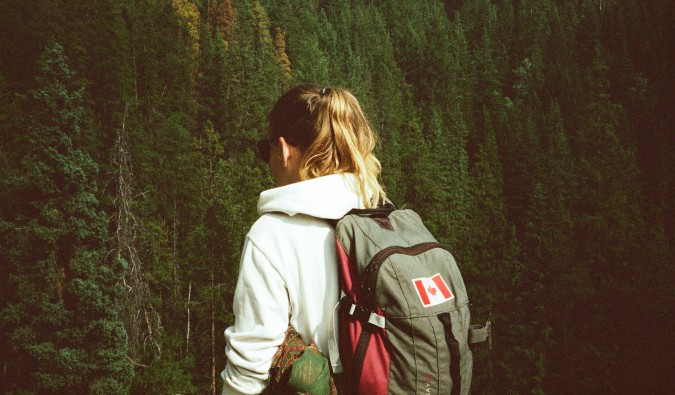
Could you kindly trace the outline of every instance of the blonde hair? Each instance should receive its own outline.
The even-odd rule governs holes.
[[[373,152],[377,144],[377,137],[368,122],[356,98],[349,91],[339,88],[323,88],[312,85],[300,85],[286,92],[277,102],[270,113],[269,124],[271,137],[283,136],[289,143],[299,148],[303,155],[300,166],[300,178],[304,180],[332,174],[345,173],[353,173],[356,177],[364,206],[369,208],[377,206],[386,196],[380,181],[381,165]]]

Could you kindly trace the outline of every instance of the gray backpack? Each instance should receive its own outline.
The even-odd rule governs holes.
[[[490,321],[483,325],[470,325],[469,299],[459,270],[452,254],[431,235],[417,214],[411,210],[397,210],[391,203],[374,209],[352,210],[340,220],[333,222],[340,265],[341,298],[338,309],[339,347],[333,343],[331,349],[339,348],[340,361],[335,360],[336,349],[330,353],[334,372],[339,374],[342,389],[345,394],[468,394],[471,383],[473,360],[470,346],[486,340],[490,334]]]

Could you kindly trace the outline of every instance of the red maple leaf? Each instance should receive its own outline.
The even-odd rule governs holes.
[[[437,290],[435,287],[428,286],[427,289],[427,290],[433,297],[436,294]]]

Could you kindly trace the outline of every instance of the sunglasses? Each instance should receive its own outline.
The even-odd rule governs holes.
[[[257,142],[257,150],[258,158],[264,162],[269,164],[271,148],[271,145],[275,143],[278,137],[268,137]],[[286,143],[291,146],[296,147],[296,143],[290,141],[286,137]]]
[[[274,140],[270,137],[257,141],[257,147],[258,151],[257,152],[259,159],[266,163],[269,163],[270,155],[271,145]]]

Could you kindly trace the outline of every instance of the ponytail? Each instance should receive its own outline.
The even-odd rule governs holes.
[[[368,208],[374,207],[387,196],[380,182],[381,165],[373,152],[377,143],[377,139],[364,114],[356,98],[346,90],[338,88],[323,88],[307,85],[302,85],[292,89],[280,98],[270,114],[270,131],[273,137],[284,136],[290,143],[299,147],[304,152],[300,165],[300,178],[304,180],[332,174],[345,173],[353,173],[357,179],[359,190],[364,206]]]

